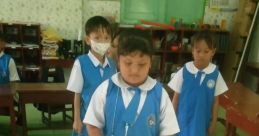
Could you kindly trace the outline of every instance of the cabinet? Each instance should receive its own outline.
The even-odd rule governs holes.
[[[144,28],[147,32],[151,34],[152,38],[152,43],[155,50],[152,60],[152,66],[150,71],[150,75],[164,83],[168,83],[170,79],[172,73],[176,72],[179,69],[187,62],[192,60],[191,45],[191,37],[197,32],[201,29],[187,28],[180,28],[173,31],[171,30],[163,29],[155,27],[148,27]],[[225,55],[229,49],[229,43],[230,45],[229,36],[229,32],[217,29],[211,29],[210,31],[212,32],[215,38],[217,51],[215,55],[212,60],[214,64],[218,65],[221,71]]]
[[[40,43],[41,39],[40,34],[40,25],[38,24],[26,24],[6,23],[0,23],[0,29],[4,35],[6,39],[6,45],[5,52],[11,55],[13,58],[17,66],[20,77],[22,81],[29,81],[27,82],[37,81],[34,79],[38,79],[40,74],[39,74],[41,63],[41,47]]]

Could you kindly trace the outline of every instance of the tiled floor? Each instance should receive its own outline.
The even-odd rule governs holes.
[[[27,113],[28,125],[30,127],[38,127],[47,126],[41,123],[41,113],[35,108],[31,105],[27,105],[27,110],[26,108]],[[64,130],[37,130],[31,131],[29,132],[29,136],[70,136],[71,134],[71,129],[68,129]],[[7,117],[0,116],[0,136],[9,136],[10,134],[9,122],[9,118]],[[224,136],[225,129],[223,125],[222,124],[218,122],[217,127],[213,135],[214,136]],[[60,121],[62,121],[62,114],[60,113],[57,114],[53,116],[56,124],[60,124]],[[224,112],[221,108],[219,114],[220,117],[224,117]],[[18,136],[22,135],[21,134],[21,129],[22,128],[18,127]],[[247,135],[243,133],[239,131],[238,131],[239,136],[245,136]],[[70,122],[71,127],[72,129],[72,123]]]

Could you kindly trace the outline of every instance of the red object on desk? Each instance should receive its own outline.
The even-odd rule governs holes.
[[[142,24],[154,26],[164,28],[164,29],[175,30],[174,26],[168,25],[169,24],[164,24],[156,22],[147,21],[143,20],[140,20]]]
[[[236,128],[239,128],[244,131],[251,136],[258,136],[259,134],[259,116],[258,118],[259,110],[259,95],[244,86],[240,83],[231,83],[233,84],[229,84],[229,91],[219,97],[219,101],[221,106],[226,110],[227,132],[226,136],[234,136]]]

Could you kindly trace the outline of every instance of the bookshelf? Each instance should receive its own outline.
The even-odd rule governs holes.
[[[40,25],[38,24],[29,24],[9,23],[0,23],[0,29],[4,35],[6,39],[6,45],[5,52],[11,55],[13,58],[17,66],[18,71],[21,77],[21,81],[29,82],[33,82],[40,78],[41,56],[41,46]]]

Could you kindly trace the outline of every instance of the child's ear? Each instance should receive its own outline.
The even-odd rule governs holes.
[[[85,39],[85,43],[88,45],[91,45],[90,38],[89,36],[85,36],[84,41]]]
[[[213,50],[213,55],[211,56],[214,56],[217,50],[215,47]]]

